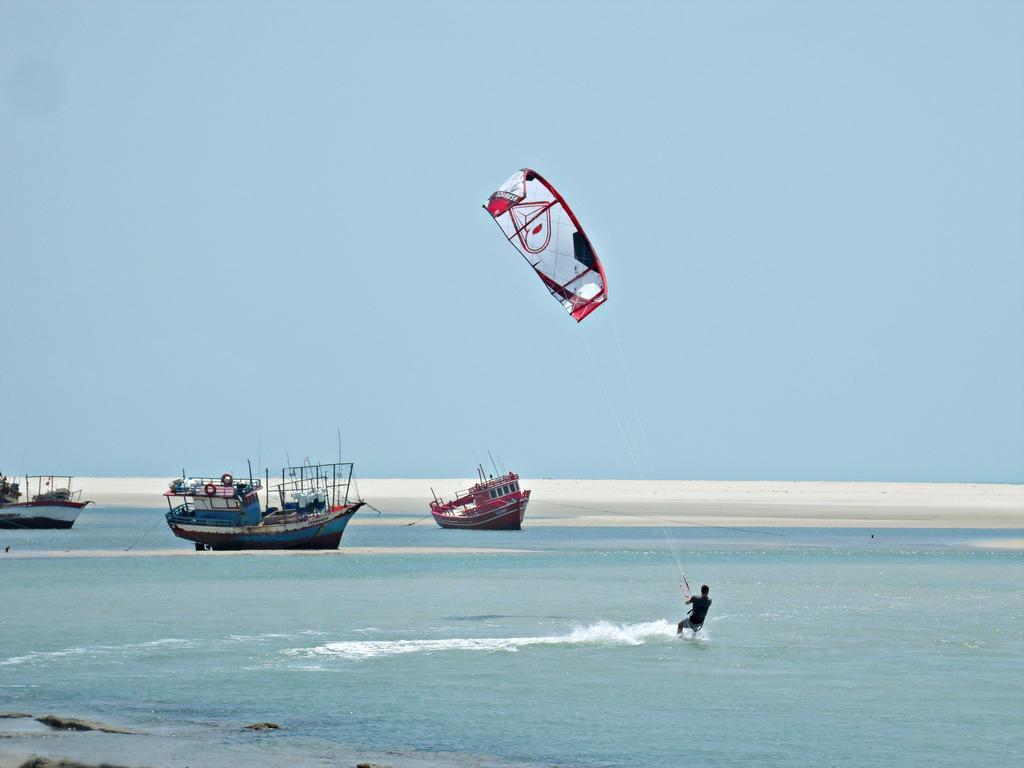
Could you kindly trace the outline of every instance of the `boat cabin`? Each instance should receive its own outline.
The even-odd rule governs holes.
[[[262,517],[259,495],[262,485],[259,480],[235,481],[228,472],[218,478],[178,478],[171,482],[169,490],[163,494],[168,500],[170,511],[168,516],[185,521],[214,525],[245,526],[257,525]]]
[[[0,504],[7,503],[17,503],[22,495],[18,482],[12,482],[4,475],[0,474]]]
[[[511,473],[499,478],[490,480],[486,483],[480,485],[475,488],[476,503],[480,503],[486,500],[495,500],[519,492],[519,487],[518,476]]]

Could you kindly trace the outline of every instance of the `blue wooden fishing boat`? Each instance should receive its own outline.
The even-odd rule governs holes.
[[[228,472],[217,478],[183,476],[172,481],[164,495],[168,500],[167,524],[176,536],[193,542],[197,550],[300,549],[334,549],[339,546],[345,527],[364,502],[358,499],[349,500],[353,466],[352,462],[284,467],[280,481],[271,489],[267,472],[265,485],[259,478],[237,480]],[[266,499],[265,509],[261,502],[261,491]]]

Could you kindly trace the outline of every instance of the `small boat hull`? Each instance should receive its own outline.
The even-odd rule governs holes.
[[[472,510],[463,510],[460,515],[456,510],[447,511],[442,508],[432,508],[431,512],[435,521],[440,527],[449,529],[492,530],[521,530],[522,524],[531,492],[527,490],[522,492],[520,498],[511,498],[485,508],[479,508]]]
[[[300,549],[338,549],[344,531],[351,518],[364,503],[360,502],[335,508],[322,515],[309,517],[270,515],[257,525],[249,526],[200,524],[187,522],[176,516],[168,515],[168,525],[176,536],[196,543],[198,548],[218,551]]]
[[[0,505],[0,529],[70,529],[73,525],[82,509],[90,502],[79,502],[52,500],[4,504]]]

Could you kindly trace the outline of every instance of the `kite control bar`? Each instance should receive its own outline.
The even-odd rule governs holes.
[[[684,573],[683,575],[683,580],[684,584],[680,586],[682,586],[687,597],[689,597],[692,591]]]

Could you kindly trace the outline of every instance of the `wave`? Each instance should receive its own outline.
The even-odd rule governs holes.
[[[324,634],[318,631],[305,631],[291,634],[269,633],[258,635],[230,635],[205,641],[194,639],[172,638],[163,638],[147,641],[123,644],[101,644],[44,651],[33,651],[23,654],[0,659],[0,667],[57,662],[75,657],[111,658],[135,657],[168,650],[185,649],[218,644],[230,644],[274,641],[279,639],[296,640],[305,634]]]
[[[15,666],[21,664],[33,664],[37,662],[49,662],[70,657],[87,656],[93,657],[117,654],[138,654],[165,647],[176,648],[189,648],[195,645],[194,641],[175,638],[165,638],[152,641],[119,645],[100,645],[59,649],[50,651],[32,651],[27,654],[0,659],[0,666]]]
[[[13,666],[25,663],[32,663],[38,660],[46,660],[78,655],[89,653],[88,649],[80,648],[70,648],[61,650],[48,652],[32,651],[27,654],[0,659],[0,666]]]
[[[569,634],[548,636],[493,638],[446,638],[415,640],[369,640],[332,642],[310,648],[285,649],[282,653],[295,658],[304,659],[336,658],[346,660],[359,660],[415,653],[431,653],[453,651],[498,652],[516,652],[523,648],[533,646],[639,646],[651,641],[664,641],[676,638],[676,625],[664,620],[634,624],[617,624],[601,621],[585,626],[576,626]]]

